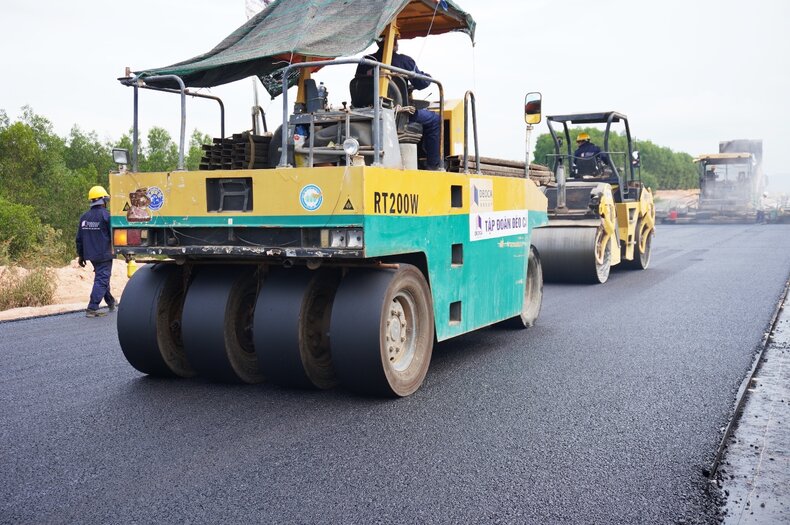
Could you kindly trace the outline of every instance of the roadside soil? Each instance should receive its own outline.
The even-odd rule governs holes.
[[[699,196],[699,189],[691,189],[689,190],[657,190],[654,194],[654,199],[656,203],[656,208],[661,209],[673,207],[680,207],[684,208],[697,203]]]
[[[0,321],[4,321],[83,310],[87,307],[93,283],[94,275],[91,264],[87,263],[85,269],[79,266],[76,258],[66,266],[52,269],[56,279],[56,286],[53,304],[39,307],[23,307],[0,311]],[[128,280],[125,261],[115,259],[111,279],[111,291],[114,297],[119,299]],[[22,276],[30,272],[22,268],[14,269]],[[0,265],[0,276],[11,269]]]

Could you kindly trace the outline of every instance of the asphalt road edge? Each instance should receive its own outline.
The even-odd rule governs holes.
[[[780,315],[790,291],[790,276],[787,277],[784,288],[778,300],[768,326],[758,347],[750,370],[742,382],[736,395],[734,409],[720,441],[713,462],[709,468],[703,470],[703,474],[711,481],[715,478],[720,462],[728,441],[742,414],[746,399],[748,398],[749,390],[762,363],[762,358],[774,332]]]
[[[85,306],[69,308],[60,311],[38,314],[34,314],[17,318],[5,319],[0,319],[0,325],[10,323],[14,323],[26,321],[51,317],[62,316],[80,312],[85,312]],[[108,311],[107,307],[100,307],[99,310]]]

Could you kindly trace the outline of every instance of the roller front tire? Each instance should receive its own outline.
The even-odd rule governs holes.
[[[422,273],[413,265],[401,264],[395,269],[361,269],[351,272],[340,284],[333,305],[330,324],[332,357],[336,373],[342,385],[357,393],[387,396],[406,396],[416,391],[423,382],[430,364],[434,337],[434,320],[430,289]]]

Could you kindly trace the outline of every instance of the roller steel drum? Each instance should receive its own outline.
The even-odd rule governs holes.
[[[601,256],[596,257],[596,248],[602,236],[602,229],[595,227],[579,227],[569,226],[555,227],[550,226],[535,229],[532,239],[532,243],[538,251],[541,260],[544,282],[563,282],[604,283],[608,279],[610,268],[610,252],[608,245]]]

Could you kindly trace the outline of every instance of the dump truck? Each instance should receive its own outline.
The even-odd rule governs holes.
[[[601,283],[607,282],[612,266],[619,265],[633,269],[646,269],[649,265],[655,228],[655,208],[651,190],[641,183],[639,154],[633,148],[628,120],[624,114],[613,111],[606,112],[549,116],[547,120],[555,151],[548,160],[554,170],[554,181],[542,188],[548,199],[548,226],[536,230],[533,241],[543,264],[543,273],[545,281],[564,282]],[[605,124],[601,153],[588,157],[574,157],[570,125],[588,125]],[[612,136],[617,131],[612,124],[622,129],[625,139],[625,146],[622,151],[614,151]],[[554,125],[561,125],[561,131],[556,130]]]
[[[740,139],[719,142],[719,153],[701,155],[694,159],[699,168],[699,181],[700,189],[699,200],[693,218],[693,222],[753,222],[760,206],[760,199],[765,189],[766,184],[762,169],[762,140]]]
[[[382,0],[363,9],[353,2],[279,0],[239,28],[210,52],[172,66],[130,73],[119,80],[134,91],[133,152],[115,151],[121,169],[110,175],[111,217],[115,254],[144,264],[133,274],[122,296],[117,321],[119,343],[128,362],[143,374],[174,377],[200,376],[212,381],[254,383],[266,380],[283,386],[326,389],[338,385],[365,395],[408,396],[421,386],[428,370],[434,344],[498,322],[526,329],[536,322],[542,301],[542,265],[531,241],[534,229],[547,223],[547,199],[529,178],[526,167],[522,176],[494,176],[469,170],[469,125],[478,154],[474,93],[467,92],[457,100],[446,99],[441,81],[390,65],[396,35],[402,40],[455,31],[474,37],[475,21],[453,2]],[[147,173],[137,170],[138,91],[146,88],[179,96],[182,110],[180,159],[183,153],[186,98],[206,95],[190,90],[243,79],[255,74],[273,96],[282,94],[282,123],[273,133],[255,128],[227,135],[222,122],[220,134],[205,150],[199,171],[185,171],[182,159],[175,171]],[[440,141],[442,156],[460,158],[452,170],[421,170],[417,147],[421,131],[407,118],[418,107],[437,112],[442,121]],[[324,70],[347,64],[368,66],[374,74],[349,81],[351,103],[336,107],[327,101],[326,91],[340,88],[315,82]],[[437,100],[419,102],[408,89],[407,80],[419,77],[434,84]],[[353,57],[368,48],[381,34],[383,49],[381,61]],[[295,102],[289,95],[288,87],[297,86]]]

